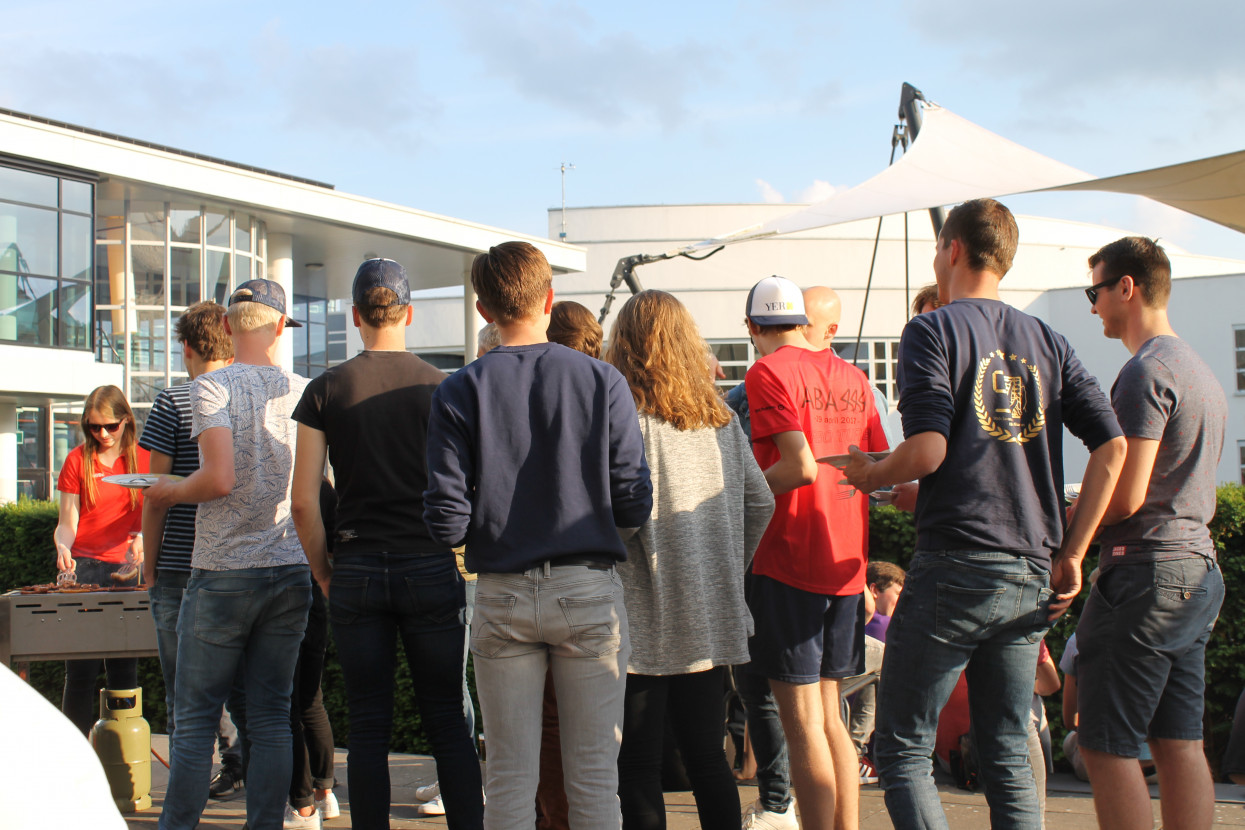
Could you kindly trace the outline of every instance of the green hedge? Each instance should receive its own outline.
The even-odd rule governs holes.
[[[1245,684],[1245,486],[1225,485],[1218,489],[1218,511],[1211,526],[1226,584],[1226,599],[1207,653],[1207,754],[1216,767],[1226,743],[1237,698]],[[0,591],[53,580],[55,572],[52,533],[57,519],[55,503],[25,501],[0,507]],[[907,566],[916,544],[912,516],[885,505],[870,510],[870,556]],[[399,645],[395,701],[393,751],[426,753],[429,749],[415,708],[410,672]],[[331,636],[322,689],[338,746],[345,746],[348,730],[345,691]],[[164,686],[157,659],[140,659],[140,680],[144,689],[144,713],[155,731],[165,730]],[[1052,626],[1047,642],[1057,663],[1068,637],[1073,632],[1089,590],[1087,585],[1070,610]],[[58,706],[63,678],[63,664],[41,663],[31,666],[31,683]],[[1063,735],[1059,694],[1047,699],[1048,714],[1055,736]],[[1091,570],[1097,555],[1091,553],[1084,572]]]

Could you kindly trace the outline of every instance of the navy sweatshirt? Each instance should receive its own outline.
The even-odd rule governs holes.
[[[595,555],[623,562],[627,553],[615,527],[638,527],[648,518],[652,505],[652,488],[634,401],[624,378],[614,367],[560,345],[546,343],[496,348],[445,380],[433,394],[427,448],[429,489],[424,493],[424,521],[433,539],[448,546],[466,545],[466,566],[473,572],[520,572],[551,558],[569,555]]]
[[[1064,425],[1091,450],[1122,434],[1111,405],[1096,379],[1087,372],[1064,337],[1041,321],[997,300],[964,299],[912,319],[903,330],[899,355],[900,409],[905,437],[935,431],[947,439],[947,456],[939,468],[921,480],[916,510],[918,550],[1005,551],[1025,556],[1049,569],[1051,554],[1061,546],[1064,529],[1062,438]]]

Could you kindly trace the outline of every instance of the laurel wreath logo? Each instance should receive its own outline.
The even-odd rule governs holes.
[[[995,357],[1004,359],[1004,353],[1000,350],[995,350],[979,361],[979,366],[975,381],[973,403],[979,424],[988,435],[1004,443],[1024,444],[1038,436],[1044,428],[1045,422],[1042,385],[1040,371],[1036,365],[1030,364],[1024,357],[1020,361],[1033,376],[1037,394],[1037,405],[1035,415],[1022,429],[1019,433],[1013,434],[1010,429],[997,423],[986,409],[983,393],[983,382],[990,364]]]

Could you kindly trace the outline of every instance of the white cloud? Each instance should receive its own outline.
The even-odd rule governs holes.
[[[766,203],[775,204],[785,203],[784,195],[767,182],[759,178],[755,180],[760,192],[762,200]]]
[[[796,201],[803,203],[813,204],[824,200],[828,198],[836,192],[837,188],[825,181],[821,180],[814,180],[813,184],[799,193],[797,197]]]

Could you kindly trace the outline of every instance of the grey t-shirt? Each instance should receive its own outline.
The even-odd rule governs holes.
[[[1211,370],[1186,342],[1174,336],[1160,336],[1149,339],[1123,367],[1112,389],[1112,403],[1125,436],[1158,440],[1159,446],[1143,506],[1134,515],[1116,525],[1104,527],[1099,538],[1103,566],[1125,562],[1180,558],[1194,554],[1212,556],[1214,549],[1207,526],[1216,509],[1216,472],[1224,441],[1227,407],[1223,389]]]
[[[221,427],[231,430],[234,454],[235,486],[229,495],[200,505],[196,519],[196,536],[191,566],[213,571],[301,564],[307,563],[291,517],[291,484],[297,424],[291,416],[309,381],[278,367],[237,363],[197,377],[190,392],[193,417],[191,437],[195,439],[208,428]]]

